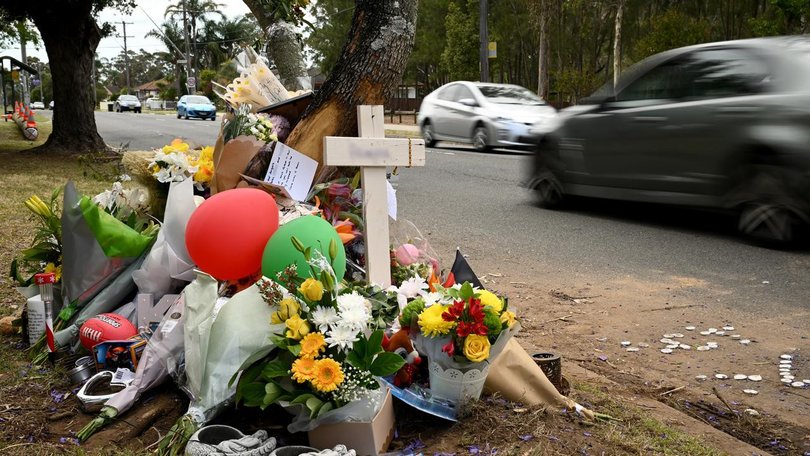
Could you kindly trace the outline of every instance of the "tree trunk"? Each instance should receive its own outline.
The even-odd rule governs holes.
[[[329,76],[287,139],[289,146],[309,156],[323,164],[323,136],[357,136],[357,105],[384,105],[399,83],[406,66],[414,41],[418,0],[357,0],[350,31],[339,58]],[[262,159],[257,155],[254,160]]]
[[[538,95],[547,100],[549,87],[548,80],[548,50],[549,46],[548,33],[548,9],[545,0],[541,0],[537,6],[536,16],[539,23],[538,81]]]
[[[615,19],[615,29],[613,51],[613,81],[614,89],[617,88],[621,70],[621,44],[622,24],[625,0],[618,0],[617,11]]]
[[[52,77],[54,106],[53,117],[53,130],[46,143],[34,150],[38,152],[48,152],[72,154],[105,151],[107,147],[97,131],[94,114],[93,91],[91,87],[92,68],[95,50],[101,38],[101,33],[91,14],[91,2],[59,2],[41,2],[41,7],[30,12],[31,16],[40,33],[48,55]]]

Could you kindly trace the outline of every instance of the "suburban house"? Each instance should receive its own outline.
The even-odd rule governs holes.
[[[169,83],[164,79],[160,79],[154,81],[148,82],[139,86],[135,88],[135,94],[140,100],[144,100],[155,97],[159,97],[160,86],[163,86]]]

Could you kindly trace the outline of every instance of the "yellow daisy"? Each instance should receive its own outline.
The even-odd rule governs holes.
[[[315,361],[314,371],[310,380],[313,386],[317,391],[325,393],[333,391],[344,381],[344,374],[339,364],[335,360],[328,358]]]
[[[303,358],[299,358],[291,365],[292,378],[299,383],[303,383],[312,380],[315,369],[315,362],[313,359]]]
[[[326,343],[323,334],[316,332],[305,335],[301,341],[301,348],[300,357],[312,359],[317,358],[326,348]]]

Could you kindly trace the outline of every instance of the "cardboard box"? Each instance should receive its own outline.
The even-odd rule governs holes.
[[[320,449],[330,449],[339,444],[344,444],[349,449],[355,449],[357,456],[378,456],[386,452],[393,438],[395,430],[395,421],[392,395],[388,389],[382,408],[370,423],[352,422],[339,423],[320,426],[308,433],[310,446]]]

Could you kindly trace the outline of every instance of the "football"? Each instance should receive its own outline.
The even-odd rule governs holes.
[[[87,320],[81,327],[79,333],[81,343],[87,350],[92,350],[92,347],[101,342],[112,340],[125,340],[137,335],[137,330],[133,324],[123,316],[113,313],[104,313],[96,316]]]

